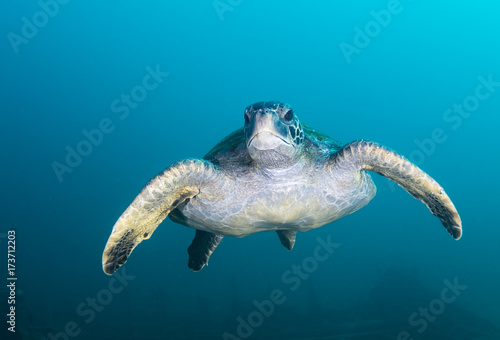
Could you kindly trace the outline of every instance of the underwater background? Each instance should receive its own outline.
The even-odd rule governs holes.
[[[205,1],[92,1],[42,0],[17,2],[5,1],[0,5],[0,102],[1,193],[0,198],[0,264],[2,271],[0,339],[500,339],[499,189],[500,65],[500,6],[497,1],[294,1],[235,0]],[[286,251],[273,231],[239,239],[226,236],[205,269],[194,274],[187,266],[187,250],[195,231],[166,219],[150,239],[139,245],[127,263],[111,278],[102,272],[101,255],[114,222],[152,176],[180,159],[201,157],[223,137],[242,126],[244,107],[262,100],[278,100],[290,103],[301,121],[342,142],[364,139],[377,141],[408,157],[442,185],[462,216],[464,235],[455,242],[427,208],[393,183],[373,173],[379,194],[363,209],[330,225],[298,235],[294,251]],[[12,302],[7,258],[9,231],[15,231],[15,324],[9,315]],[[315,258],[315,248],[332,242],[326,259]]]

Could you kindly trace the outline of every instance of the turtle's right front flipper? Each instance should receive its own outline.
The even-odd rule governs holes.
[[[145,239],[149,239],[157,227],[168,215],[174,209],[184,201],[197,195],[203,185],[215,177],[214,165],[208,161],[198,160],[185,160],[171,166],[155,177],[151,179],[116,222],[103,252],[102,263],[104,272],[109,275],[113,274],[119,267],[125,263],[135,247]]]
[[[447,230],[455,239],[460,239],[462,232],[461,219],[451,200],[440,185],[422,170],[402,156],[391,150],[377,143],[365,141],[356,141],[344,146],[336,155],[332,160],[332,170],[343,170],[348,173],[350,172],[354,174],[362,170],[375,172],[386,177],[395,182],[417,199],[421,200],[430,210],[433,214],[439,218]]]

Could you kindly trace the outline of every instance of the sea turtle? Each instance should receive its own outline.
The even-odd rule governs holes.
[[[282,244],[290,251],[294,246],[296,233],[319,227],[337,220],[362,208],[375,196],[376,190],[368,171],[373,171],[397,183],[414,197],[422,201],[440,220],[449,233],[457,240],[462,236],[461,220],[453,204],[441,186],[422,170],[399,154],[377,143],[361,140],[344,145],[308,126],[301,124],[297,116],[288,104],[269,100],[248,106],[244,113],[244,126],[229,135],[220,142],[202,159],[186,159],[172,165],[152,179],[147,184],[115,223],[103,254],[103,271],[111,276],[125,262],[134,248],[145,239],[149,239],[159,224],[168,216],[175,222],[196,229],[195,237],[188,249],[188,267],[197,272],[207,264],[210,256],[225,235],[241,237],[263,231],[276,231]]]

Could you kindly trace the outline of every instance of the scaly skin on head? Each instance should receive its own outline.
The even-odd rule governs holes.
[[[260,102],[247,107],[244,114],[245,122],[244,130],[248,152],[258,166],[272,168],[287,167],[295,163],[302,156],[305,137],[302,127],[298,118],[294,113],[292,108],[288,105],[280,102],[272,101],[267,102]]]

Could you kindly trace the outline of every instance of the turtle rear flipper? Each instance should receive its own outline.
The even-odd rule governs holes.
[[[207,264],[210,257],[213,252],[222,240],[224,236],[220,234],[216,234],[200,230],[196,230],[195,236],[191,244],[188,248],[189,259],[188,262],[188,267],[194,271],[198,271],[202,269]]]
[[[283,246],[288,250],[292,250],[294,246],[296,237],[297,231],[291,230],[278,230],[277,233],[280,240]]]
[[[460,239],[462,232],[461,219],[456,209],[451,200],[440,185],[422,170],[402,156],[391,150],[377,143],[365,141],[356,141],[344,146],[333,158],[331,171],[337,172],[340,170],[348,172],[354,170],[356,172],[364,170],[374,172],[386,177],[395,182],[409,193],[415,198],[421,200],[430,210],[433,214],[439,218],[446,229],[456,240]]]

